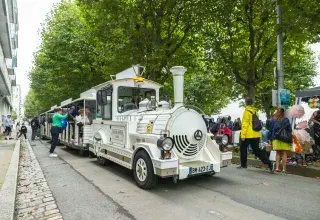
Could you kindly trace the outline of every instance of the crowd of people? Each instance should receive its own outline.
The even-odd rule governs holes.
[[[286,173],[286,163],[294,160],[297,162],[305,164],[306,155],[311,155],[314,160],[320,159],[320,110],[314,112],[309,121],[312,125],[310,130],[308,125],[304,126],[309,129],[302,134],[310,133],[314,140],[312,147],[310,150],[305,149],[300,151],[295,151],[293,141],[296,136],[301,139],[300,142],[304,142],[307,138],[300,138],[299,131],[299,126],[292,130],[292,126],[284,108],[278,108],[272,117],[264,123],[261,122],[258,115],[258,110],[253,105],[252,99],[248,98],[245,100],[246,106],[242,120],[239,118],[232,122],[231,117],[224,117],[218,118],[216,123],[213,119],[205,119],[208,129],[208,131],[216,135],[221,134],[221,133],[229,136],[229,143],[233,145],[231,135],[238,131],[240,132],[240,156],[241,164],[238,169],[247,169],[247,156],[248,152],[251,152],[264,163],[268,165],[271,171],[282,172]],[[268,149],[276,152],[275,163],[270,160],[270,153],[264,148],[268,145]],[[294,152],[295,157],[294,157],[289,161],[288,158],[289,152]],[[280,161],[282,161],[282,171],[280,168]]]

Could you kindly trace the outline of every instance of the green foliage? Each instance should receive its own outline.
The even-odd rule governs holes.
[[[94,55],[94,50],[91,45],[87,42],[87,31],[86,27],[83,23],[78,7],[72,2],[66,1],[62,1],[59,5],[55,6],[48,18],[46,23],[43,27],[41,34],[42,39],[42,43],[39,50],[35,54],[34,66],[30,74],[31,86],[34,92],[36,99],[40,102],[43,109],[48,109],[53,105],[58,104],[62,101],[70,97],[77,98],[80,93],[104,81],[105,75],[99,68],[95,68]]]
[[[316,77],[317,73],[315,70],[316,66],[315,60],[312,53],[309,49],[304,46],[300,45],[287,44],[283,51],[285,51],[284,55],[285,83],[285,87],[291,91],[292,95],[292,104],[294,104],[294,93],[295,91],[307,88],[314,86],[313,79]],[[258,107],[266,112],[268,118],[270,118],[274,108],[271,107],[272,103],[272,97],[271,90],[277,88],[274,88],[274,78],[272,73],[273,69],[269,69],[269,73],[265,78],[263,82],[261,82],[257,88],[256,105]]]
[[[202,21],[200,15],[201,11],[201,7],[205,1],[193,0],[167,0],[151,1],[143,0],[139,1],[113,0],[98,1],[78,0],[81,9],[93,35],[95,40],[105,45],[97,48],[97,53],[109,58],[110,63],[110,70],[119,71],[121,67],[138,63],[147,66],[146,77],[161,83],[165,82],[169,74],[168,67],[169,63],[183,46],[201,26]]]
[[[255,98],[257,106],[269,115],[271,111],[271,91],[273,87],[273,70],[276,65],[276,32],[282,30],[284,35],[285,86],[292,91],[312,86],[312,80],[315,75],[315,65],[311,51],[305,47],[308,43],[318,40],[319,30],[320,7],[316,0],[277,0],[283,6],[283,24],[280,28],[276,23],[276,1],[264,0],[159,0],[155,1],[141,0],[82,0],[72,1],[64,0],[52,9],[41,32],[42,43],[35,55],[34,66],[30,74],[32,92],[28,94],[29,99],[27,103],[29,115],[46,110],[68,98],[77,98],[81,92],[107,80],[113,75],[133,64],[139,64],[146,66],[147,70],[144,76],[157,82],[164,84],[163,92],[173,97],[172,78],[169,69],[174,65],[184,65],[188,70],[185,76],[185,100],[187,104],[194,105],[204,110],[206,114],[217,113],[232,99],[242,99],[245,95]]]
[[[18,119],[17,118],[17,114],[12,108],[11,113],[11,118],[14,120]]]
[[[206,8],[208,16],[206,18],[207,23],[203,30],[203,35],[206,40],[204,46],[208,54],[208,62],[216,63],[216,71],[223,73],[224,78],[234,85],[232,89],[232,98],[239,99],[248,96],[256,100],[256,105],[265,111],[270,117],[271,93],[273,86],[273,70],[276,65],[276,55],[277,49],[276,32],[282,30],[284,35],[284,45],[285,55],[284,59],[286,76],[285,77],[287,87],[293,91],[298,88],[305,87],[312,85],[311,80],[315,76],[314,65],[311,53],[305,47],[308,40],[312,40],[312,37],[316,32],[310,28],[305,28],[303,35],[301,32],[304,26],[298,18],[291,11],[294,7],[286,1],[283,2],[284,11],[288,14],[284,13],[284,17],[288,15],[292,20],[285,19],[281,27],[276,26],[276,1],[266,1],[246,0],[240,1],[226,0]],[[306,19],[312,19],[308,16],[299,14]]]
[[[37,98],[35,93],[31,88],[28,93],[26,97],[24,105],[25,109],[25,117],[28,118],[32,118],[39,115],[39,114],[44,112],[48,110],[48,109],[45,108],[45,105],[44,107]]]

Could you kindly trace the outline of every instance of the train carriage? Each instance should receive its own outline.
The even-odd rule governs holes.
[[[69,99],[61,103],[61,107],[64,113],[70,111],[70,107],[75,107],[80,114],[74,117],[68,117],[68,125],[66,129],[64,129],[60,135],[60,142],[68,147],[79,150],[80,155],[85,155],[88,151],[89,140],[92,139],[92,122],[95,118],[96,98],[96,92],[93,88],[89,90],[84,92],[80,94],[80,98],[75,100]]]
[[[57,108],[57,105],[53,106],[52,105],[51,109],[46,112],[42,113],[39,117],[40,123],[40,135],[41,139],[51,139],[51,135],[50,131],[52,122],[52,117],[54,113],[54,109]]]

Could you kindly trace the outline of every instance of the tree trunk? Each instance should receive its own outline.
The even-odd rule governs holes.
[[[251,84],[251,85],[249,84],[246,89],[247,90],[247,94],[246,98],[252,98],[254,104],[255,100],[256,90],[255,85]]]
[[[267,119],[271,119],[271,109],[269,103],[269,101],[263,100],[262,99],[264,110],[266,114]]]

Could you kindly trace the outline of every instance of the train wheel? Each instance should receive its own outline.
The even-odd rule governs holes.
[[[90,151],[89,152],[89,158],[95,158],[96,157],[95,154]]]
[[[87,156],[88,155],[88,151],[83,149],[80,149],[79,151],[79,155],[82,156]]]
[[[107,159],[104,158],[100,156],[99,157],[98,155],[97,160],[99,164],[99,165],[103,166],[107,165]]]
[[[133,166],[133,172],[134,178],[138,186],[143,189],[148,189],[152,188],[156,185],[157,181],[157,177],[154,173],[153,166],[151,159],[147,153],[143,150],[138,152],[135,156]]]

